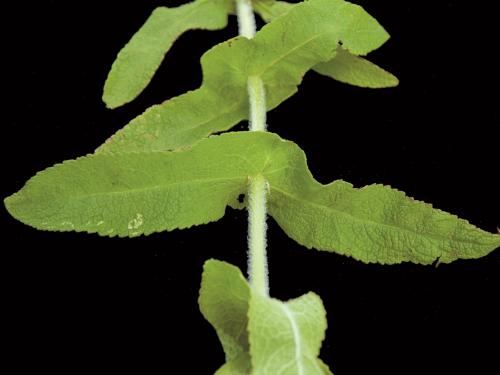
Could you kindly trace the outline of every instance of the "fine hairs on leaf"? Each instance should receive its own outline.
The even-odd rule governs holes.
[[[36,174],[18,191],[5,199],[6,210],[17,220],[40,230],[88,232],[111,237],[134,237],[205,224],[223,218],[227,206],[249,210],[249,274],[248,281],[237,267],[214,259],[205,262],[198,302],[203,315],[214,328],[224,350],[226,362],[216,371],[216,375],[332,375],[331,369],[318,358],[327,327],[326,312],[319,296],[311,292],[286,302],[270,297],[267,275],[266,240],[266,215],[271,216],[289,237],[305,247],[345,255],[366,263],[393,264],[408,262],[427,265],[483,257],[500,246],[500,235],[487,232],[453,215],[411,198],[401,191],[377,183],[359,188],[340,179],[324,185],[313,177],[308,167],[305,154],[298,145],[267,131],[266,113],[296,93],[305,73],[310,70],[351,85],[368,88],[387,88],[399,84],[395,76],[365,59],[365,55],[383,45],[390,38],[382,26],[361,7],[343,0],[310,0],[297,4],[271,0],[197,0],[174,8],[159,7],[119,53],[104,86],[103,100],[109,108],[116,108],[135,99],[149,83],[176,38],[189,29],[215,30],[226,26],[230,15],[237,15],[241,35],[213,47],[201,57],[203,81],[199,88],[149,108],[100,146],[95,153],[54,165]],[[247,118],[252,131],[224,132]],[[255,30],[254,10],[267,24],[259,31]]]

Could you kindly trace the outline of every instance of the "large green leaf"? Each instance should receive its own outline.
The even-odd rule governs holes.
[[[232,0],[198,0],[175,8],[160,7],[156,8],[146,22],[119,53],[116,60],[113,64],[104,87],[103,100],[109,108],[116,108],[135,99],[148,84],[175,40],[184,32],[191,29],[203,29],[212,30],[224,28],[227,24],[228,13],[231,8]]]
[[[304,153],[294,143],[285,141],[272,133],[254,132],[235,132],[207,138],[185,151],[140,153],[134,154],[98,154],[59,164],[40,173],[30,180],[23,189],[6,200],[7,209],[16,218],[37,228],[52,230],[72,230],[94,232],[104,235],[130,236],[206,223],[222,218],[226,206],[235,201],[238,195],[246,192],[248,177],[263,175],[270,184],[269,212],[290,237],[309,248],[338,252],[366,262],[395,263],[406,261],[428,264],[439,258],[440,262],[450,262],[458,258],[476,258],[486,255],[500,245],[500,236],[480,230],[464,220],[407,197],[401,192],[382,185],[370,185],[358,190],[342,180],[324,186],[314,179],[308,170]]]
[[[249,311],[249,323],[248,327],[252,368],[255,374],[264,375],[286,374],[309,375],[325,375],[324,367],[317,360],[327,325],[326,314],[320,298],[315,293],[310,293],[285,303],[256,293],[252,293]]]
[[[365,54],[377,48],[387,40],[388,35],[378,23],[359,6],[340,0],[311,0],[295,6],[286,14],[262,28],[252,40],[238,37],[216,46],[203,55],[201,62],[203,70],[203,82],[201,88],[152,107],[117,133],[97,150],[108,152],[128,152],[170,150],[189,145],[212,133],[226,130],[248,117],[247,80],[249,76],[260,76],[265,85],[268,111],[295,93],[305,73],[317,63],[328,61],[334,56],[340,40],[345,48],[356,54]]]
[[[261,375],[285,373],[294,374],[311,374],[326,375],[330,374],[328,367],[317,358],[326,327],[325,313],[320,298],[311,293],[286,303],[263,296],[252,290],[238,268],[227,263],[215,260],[210,260],[205,263],[199,300],[201,310],[206,319],[214,326],[225,350],[227,363],[217,371],[215,375],[244,375],[257,374]]]
[[[343,48],[339,47],[334,58],[329,61],[321,63],[313,67],[315,71],[344,83],[361,87],[372,88],[384,88],[397,86],[399,82],[395,76],[367,60],[350,52]],[[254,3],[255,9],[267,23],[288,12],[296,4],[273,0],[256,0]]]
[[[133,236],[201,224],[216,220],[224,215],[226,205],[235,201],[238,195],[246,190],[248,174],[258,174],[265,162],[265,156],[274,140],[268,138],[253,145],[237,137],[215,137],[206,140],[187,152],[163,152],[128,154],[97,154],[62,163],[39,173],[29,181],[23,189],[6,200],[7,209],[16,218],[39,229],[67,231],[71,230],[93,232],[103,235]],[[244,157],[248,157],[248,164],[244,162]]]

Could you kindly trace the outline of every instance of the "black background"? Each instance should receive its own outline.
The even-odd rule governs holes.
[[[322,183],[341,178],[360,186],[376,182],[388,184],[494,232],[499,224],[498,211],[498,105],[496,60],[491,56],[497,45],[493,2],[427,1],[358,1],[385,26],[393,38],[371,58],[401,79],[399,88],[386,90],[367,90],[350,87],[308,72],[298,93],[267,116],[270,130],[298,143],[307,153],[310,169]],[[30,368],[70,374],[80,370],[118,372],[136,367],[144,374],[211,374],[224,360],[215,334],[198,311],[197,297],[203,262],[210,257],[225,260],[246,270],[246,213],[228,209],[224,219],[206,226],[132,239],[102,238],[95,235],[36,231],[10,218],[2,207],[2,339],[10,373],[24,373]],[[201,79],[199,58],[209,47],[238,33],[234,17],[226,30],[213,32],[196,31],[185,34],[177,41],[149,88],[133,103],[115,111],[106,110],[100,99],[104,80],[117,52],[157,5],[179,5],[182,1],[101,2],[21,1],[3,8],[3,73],[2,198],[16,192],[32,174],[57,162],[90,153],[109,136],[149,106],[199,86]],[[427,374],[450,373],[499,374],[499,316],[498,297],[500,254],[499,250],[482,259],[457,262],[435,268],[404,264],[396,266],[366,265],[341,256],[304,249],[286,236],[271,218],[269,222],[269,258],[271,294],[285,300],[312,290],[321,295],[328,312],[329,326],[321,355],[337,375],[422,373]]]

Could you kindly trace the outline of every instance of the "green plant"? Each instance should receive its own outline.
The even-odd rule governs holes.
[[[7,207],[14,216],[40,229],[88,231],[111,235],[132,236],[198,224],[219,219],[228,204],[238,207],[237,196],[247,191],[251,228],[251,289],[237,270],[226,264],[210,260],[206,265],[200,301],[205,316],[216,327],[227,354],[228,362],[219,372],[235,373],[234,366],[247,373],[250,364],[248,349],[250,345],[254,373],[276,373],[271,368],[291,364],[290,373],[318,373],[329,371],[316,359],[324,330],[324,312],[317,296],[310,294],[286,304],[266,297],[264,222],[264,199],[268,196],[270,213],[291,237],[307,246],[344,253],[366,262],[394,263],[409,261],[425,264],[482,256],[499,245],[498,236],[485,233],[458,219],[407,198],[400,192],[377,185],[358,190],[341,181],[325,186],[316,182],[307,170],[304,156],[296,145],[266,133],[232,133],[200,140],[211,133],[225,130],[248,116],[247,79],[251,98],[250,117],[253,129],[264,130],[266,112],[294,93],[305,71],[312,68],[352,83],[365,84],[367,75],[374,86],[393,85],[394,78],[354,55],[367,53],[384,42],[387,36],[377,23],[360,9],[340,1],[317,0],[300,5],[259,32],[253,42],[239,37],[212,49],[203,57],[204,81],[202,88],[152,108],[122,130],[93,155],[50,168],[30,181],[22,191],[7,200]],[[125,78],[116,76],[116,82],[127,85],[113,90],[113,72],[108,81],[105,98],[110,108],[122,104],[137,94],[138,89],[122,98],[136,70],[125,70]],[[232,11],[231,2],[199,1],[189,7],[202,10],[204,22],[212,10],[223,20],[203,27],[222,27],[227,14]],[[287,4],[261,0],[254,5],[268,20]],[[171,17],[166,9],[155,13],[161,27],[163,18]],[[283,350],[280,356],[273,356],[267,346]],[[305,39],[312,42],[301,49],[293,48]],[[288,57],[270,65],[280,52]],[[139,86],[139,91],[150,78],[149,73]],[[139,47],[151,45],[139,38]],[[359,35],[359,29],[367,30],[369,35]],[[274,316],[274,321],[265,321],[264,317]],[[241,14],[242,21],[249,20],[248,15]],[[288,334],[273,335],[274,330]],[[242,27],[243,32],[249,34],[251,30]],[[199,121],[204,126],[193,127]],[[300,340],[307,345],[296,345]]]

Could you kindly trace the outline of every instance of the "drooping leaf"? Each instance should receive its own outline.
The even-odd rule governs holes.
[[[304,74],[319,62],[329,61],[335,54],[340,40],[345,48],[356,54],[365,54],[377,48],[387,40],[388,35],[378,23],[359,6],[340,0],[311,0],[295,6],[288,12],[261,29],[252,40],[238,37],[216,46],[202,56],[203,80],[201,88],[152,107],[117,133],[99,148],[97,152],[129,152],[171,150],[189,145],[212,133],[226,130],[248,117],[247,80],[249,76],[259,76],[263,81],[266,89],[267,109],[271,110],[296,92]]]
[[[225,350],[227,363],[217,371],[215,375],[244,375],[257,374],[261,375],[282,373],[276,370],[288,368],[284,373],[297,374],[331,374],[326,366],[317,358],[326,327],[325,313],[320,298],[311,293],[286,303],[263,296],[252,290],[238,268],[227,263],[215,260],[205,262],[199,301],[204,316],[215,328]]]
[[[397,86],[399,82],[395,76],[362,57],[358,56],[339,46],[335,57],[329,61],[320,63],[312,68],[317,72],[344,83],[361,87],[372,88],[384,88]],[[288,12],[296,4],[273,0],[257,0],[255,3],[255,9],[266,22],[270,22],[276,18]]]
[[[59,164],[40,173],[30,180],[23,189],[6,200],[7,209],[16,218],[39,229],[88,231],[106,235],[130,236],[187,227],[216,220],[223,216],[225,207],[246,191],[248,176],[263,175],[270,184],[269,212],[290,237],[305,246],[348,255],[365,262],[398,263],[405,261],[429,264],[439,258],[440,262],[447,263],[459,258],[476,258],[486,255],[500,245],[500,236],[483,231],[463,220],[408,197],[402,192],[380,185],[370,185],[358,190],[342,180],[324,186],[314,179],[308,170],[304,154],[294,143],[285,141],[272,133],[252,132],[235,132],[207,138],[185,151],[126,154],[98,154]]]
[[[313,69],[317,72],[335,79],[341,82],[361,87],[372,88],[384,88],[397,86],[399,82],[395,76],[367,60],[358,56],[352,54],[340,47],[337,50],[337,55],[330,61],[316,65]]]
[[[168,51],[179,36],[190,29],[203,29],[212,30],[224,28],[227,24],[228,13],[231,6],[232,0],[195,0],[195,1],[175,8],[159,7],[155,9],[145,23],[119,53],[112,67],[104,86],[103,100],[109,108],[116,108],[131,101],[137,97],[149,83]]]
[[[205,318],[214,327],[223,346],[227,363],[234,362],[229,367],[239,367],[246,362],[241,354],[247,353],[249,349],[247,331],[248,319],[247,314],[249,306],[250,294],[250,287],[238,268],[230,265],[224,262],[213,260],[207,260],[204,265],[199,301],[200,310]]]
[[[317,360],[327,325],[326,314],[320,298],[312,292],[303,296],[285,303],[271,298],[262,296],[257,293],[252,293],[249,311],[249,323],[248,327],[252,368],[254,373],[262,375],[272,375],[280,373],[287,374],[325,375],[324,368]]]

